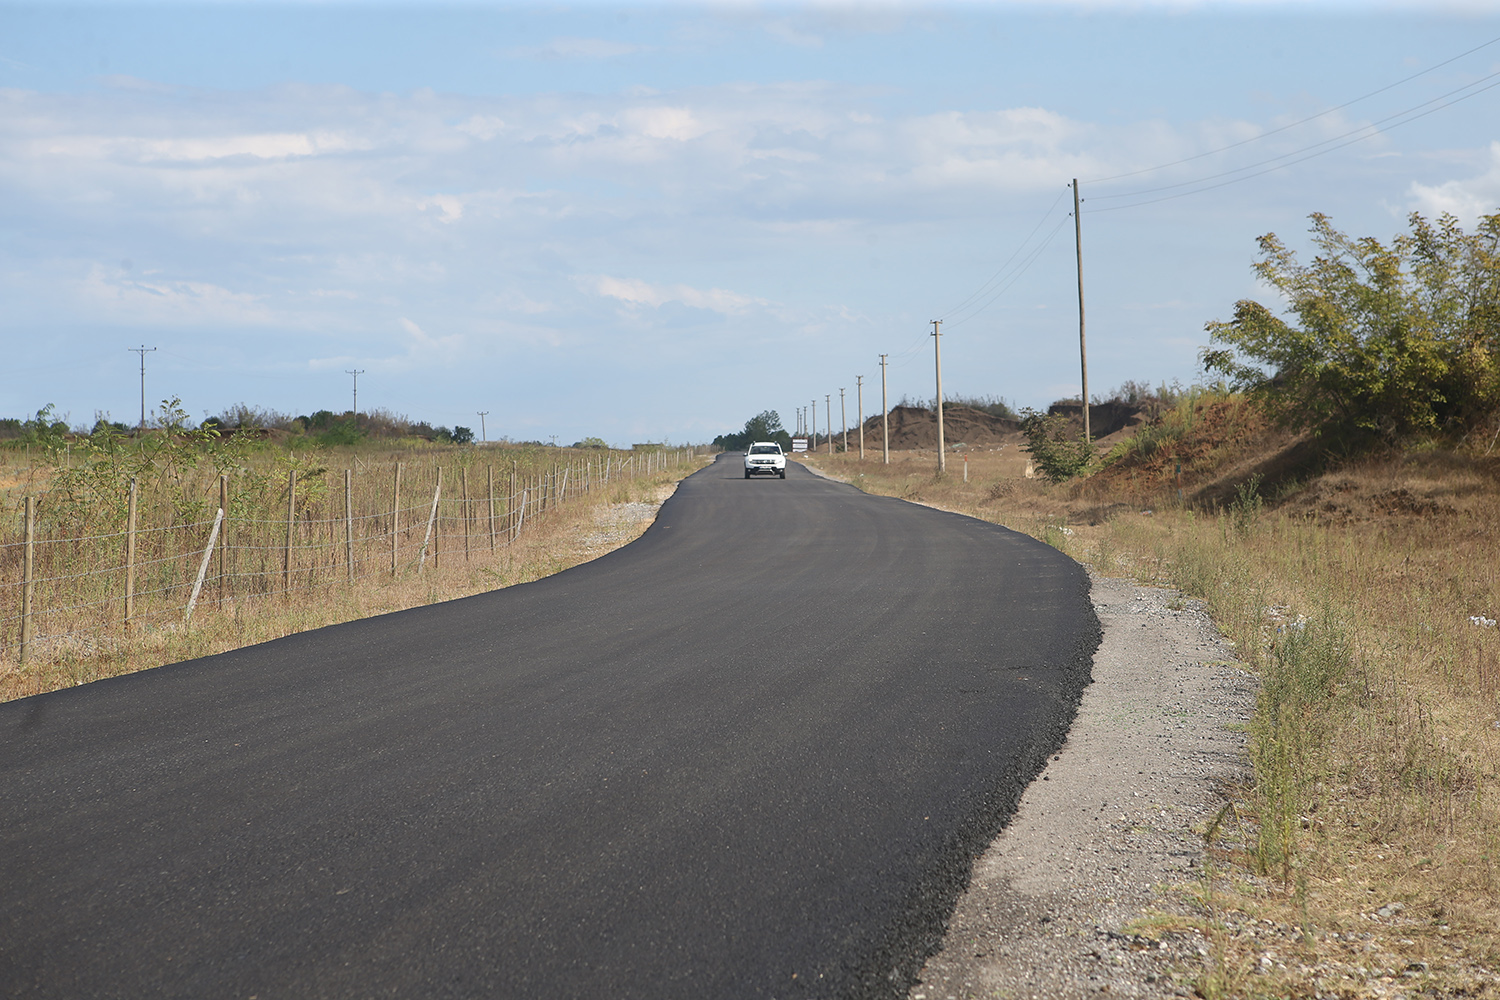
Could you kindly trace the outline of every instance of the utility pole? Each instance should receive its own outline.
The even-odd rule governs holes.
[[[1082,414],[1085,442],[1091,442],[1091,438],[1085,332],[1084,290],[1082,265],[1080,201],[1077,178],[1072,181],[1074,199],[1075,241],[1077,261],[1079,309],[1079,332],[1082,385]]]
[[[825,423],[828,455],[833,455],[833,447],[831,431],[831,394],[825,394]]]
[[[879,354],[882,374],[882,417],[883,439],[883,462],[888,465],[890,461],[889,457],[887,387],[887,354]]]
[[[857,375],[857,423],[858,429],[860,458],[862,462],[865,456],[863,426],[862,387],[862,375]]]
[[[844,452],[847,456],[848,448],[847,419],[845,400],[845,389],[840,387],[841,407],[842,442]]]
[[[811,419],[811,433],[810,450],[815,452],[817,447],[816,434],[816,402],[813,397],[809,411]]]
[[[479,415],[481,419],[481,427],[482,443],[487,443],[487,436],[485,430],[485,418],[488,412],[489,411],[477,411],[477,415]]]
[[[141,402],[139,433],[144,434],[145,414],[145,373],[144,354],[156,351],[157,347],[145,348],[143,344],[141,348],[126,349],[140,355]]]
[[[943,415],[943,398],[941,374],[940,341],[940,320],[931,321],[934,328],[935,361],[936,371],[936,390],[937,394],[936,405],[938,445],[938,475],[944,474],[946,469]]]
[[[353,375],[353,406],[352,413],[357,418],[358,411],[357,408],[357,378],[359,374],[363,374],[365,370],[346,370],[346,373]]]

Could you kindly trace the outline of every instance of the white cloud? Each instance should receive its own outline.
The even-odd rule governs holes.
[[[1458,218],[1463,225],[1472,226],[1480,216],[1500,212],[1500,140],[1490,143],[1488,169],[1479,175],[1461,180],[1451,180],[1435,186],[1412,182],[1409,193],[1413,210],[1433,217],[1446,212]]]
[[[570,60],[601,60],[621,57],[650,51],[649,47],[608,39],[577,37],[558,37],[540,46],[512,48],[506,52],[510,56],[520,58]]]
[[[439,221],[448,224],[458,221],[462,217],[464,210],[464,202],[457,197],[446,195],[436,195],[421,199],[417,203],[418,211],[425,211],[434,207],[440,212]]]
[[[764,30],[775,39],[784,43],[803,48],[821,48],[824,40],[818,35],[801,28],[791,18],[780,18],[768,21],[764,25]]]
[[[79,284],[77,289],[82,298],[114,319],[137,323],[205,326],[226,325],[241,326],[265,323],[273,316],[259,295],[234,291],[209,282],[155,278],[132,279],[113,275],[104,267],[94,266]]]
[[[322,131],[306,133],[272,133],[174,138],[117,137],[94,135],[64,135],[41,140],[31,147],[34,152],[62,159],[118,159],[142,162],[198,162],[236,157],[248,157],[265,160],[315,156],[370,148],[369,143],[343,134]]]
[[[626,128],[652,138],[685,141],[698,137],[708,130],[706,126],[698,120],[690,109],[679,107],[648,107],[627,109],[619,117]]]
[[[501,134],[505,128],[506,123],[498,117],[479,114],[474,114],[456,126],[457,130],[472,136],[482,141],[488,141]]]
[[[399,324],[408,334],[408,348],[405,356],[406,360],[431,364],[449,362],[457,359],[461,356],[465,338],[460,334],[452,334],[444,336],[434,336],[428,333],[414,321],[406,317],[399,317]],[[389,364],[396,360],[387,358],[384,363]]]
[[[685,285],[653,285],[641,280],[599,276],[593,280],[593,288],[598,294],[635,306],[649,306],[658,308],[670,302],[678,302],[688,306],[717,312],[727,315],[742,314],[753,307],[770,305],[765,300],[718,288],[704,290]]]

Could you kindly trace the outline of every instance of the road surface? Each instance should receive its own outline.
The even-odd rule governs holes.
[[[324,629],[228,653],[0,705],[0,989],[5,997],[316,997],[765,998],[902,996],[940,935],[972,861],[1003,823],[1025,785],[1064,738],[1099,638],[1084,570],[1047,546],[999,527],[829,483],[793,463],[784,479],[743,480],[738,456],[727,456],[686,480],[642,539],[596,561],[532,584]]]

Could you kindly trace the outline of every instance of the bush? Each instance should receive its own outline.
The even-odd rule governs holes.
[[[1085,474],[1094,463],[1095,450],[1091,443],[1060,414],[1048,414],[1026,408],[1021,411],[1022,429],[1028,443],[1026,448],[1032,455],[1036,466],[1046,478],[1053,482],[1061,482]]]

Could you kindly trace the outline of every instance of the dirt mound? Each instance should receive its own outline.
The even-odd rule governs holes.
[[[1090,433],[1095,442],[1108,438],[1110,443],[1121,437],[1126,436],[1148,420],[1149,416],[1146,405],[1119,401],[1091,404],[1089,409]],[[1078,428],[1080,435],[1082,428],[1081,403],[1069,401],[1061,401],[1049,405],[1047,413],[1055,415],[1062,415]]]
[[[1019,422],[1013,419],[995,416],[968,406],[944,406],[944,440],[949,449],[961,445],[971,449],[994,449],[1021,439]],[[894,450],[935,450],[937,446],[936,412],[925,408],[896,406],[889,413],[890,448]],[[879,449],[881,440],[881,416],[877,414],[864,421],[865,447]],[[858,428],[851,428],[851,446]],[[836,432],[836,441],[841,443],[842,439]]]
[[[1004,446],[1019,447],[1025,444],[1020,421],[961,405],[944,406],[944,441],[950,450],[996,450]],[[935,450],[937,446],[936,415],[932,409],[897,405],[888,413],[891,450]],[[1143,407],[1133,404],[1113,402],[1090,406],[1091,433],[1102,454],[1117,440],[1129,435],[1147,419]],[[866,448],[880,448],[881,418],[876,414],[864,422]],[[1081,430],[1081,410],[1078,403],[1054,403],[1048,412],[1061,414]],[[851,427],[851,444],[858,429]],[[841,443],[841,435],[835,431],[835,441]]]
[[[1129,493],[1147,494],[1181,488],[1185,499],[1215,507],[1235,497],[1235,488],[1255,474],[1262,476],[1263,492],[1269,492],[1285,480],[1306,475],[1311,458],[1305,440],[1273,427],[1260,409],[1236,398],[1204,402],[1194,408],[1189,418],[1169,413],[1165,421],[1121,429],[1120,436],[1138,432],[1139,448],[1095,474],[1095,481]]]

